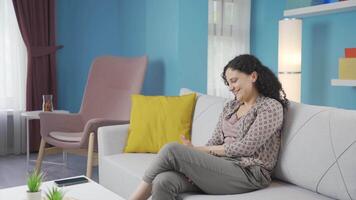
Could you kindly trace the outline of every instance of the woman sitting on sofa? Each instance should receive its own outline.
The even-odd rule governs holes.
[[[152,199],[172,200],[177,198],[180,193],[191,192],[219,195],[245,193],[267,187],[271,181],[271,174],[277,161],[280,144],[284,113],[288,105],[288,101],[279,81],[270,69],[266,67],[255,57],[251,55],[240,55],[231,60],[224,68],[222,75],[224,81],[236,98],[226,104],[220,116],[219,121],[211,138],[205,146],[196,147],[188,140],[182,136],[183,145],[176,143],[169,143],[160,150],[156,159],[147,169],[142,181],[130,199],[148,199],[152,194]]]

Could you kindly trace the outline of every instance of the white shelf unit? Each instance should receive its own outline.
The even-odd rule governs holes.
[[[351,86],[356,87],[356,80],[348,80],[336,79],[332,79],[331,81],[331,85],[334,86]]]
[[[349,11],[356,10],[356,0],[346,0],[348,1],[343,1],[325,4],[312,6],[287,10],[284,11],[284,17],[291,17],[300,18],[318,15],[328,14],[340,12],[344,12]]]

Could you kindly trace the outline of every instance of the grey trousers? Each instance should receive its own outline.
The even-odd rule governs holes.
[[[169,143],[162,148],[158,154],[157,158],[153,161],[144,174],[143,180],[147,183],[152,184],[152,200],[173,200],[178,199],[180,193],[193,192],[219,195],[228,194],[235,194],[248,192],[263,188],[269,185],[269,179],[262,174],[260,166],[253,166],[245,168],[239,166],[234,161],[215,156],[202,152],[193,149],[177,143]]]

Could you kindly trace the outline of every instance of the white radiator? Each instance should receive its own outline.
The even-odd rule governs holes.
[[[18,154],[25,153],[26,151],[26,127],[25,120],[21,118],[21,111],[3,110],[1,111],[0,112],[0,156],[11,154]]]

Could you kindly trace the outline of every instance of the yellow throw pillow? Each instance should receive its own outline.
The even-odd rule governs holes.
[[[181,133],[187,138],[190,138],[190,134],[192,122],[192,118],[195,105],[196,94],[188,94],[190,95],[178,96],[154,96],[132,95],[132,105],[128,140],[124,151],[127,153],[133,152],[140,153],[157,153],[164,144],[175,141],[181,143],[180,138]]]

